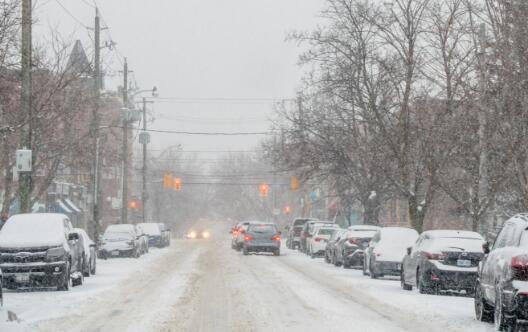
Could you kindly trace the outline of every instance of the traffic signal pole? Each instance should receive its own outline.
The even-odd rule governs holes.
[[[141,143],[143,143],[143,154],[142,177],[142,219],[143,223],[147,222],[146,210],[147,206],[148,195],[147,188],[147,141],[145,137],[145,141]],[[147,115],[146,106],[147,102],[145,97],[142,98],[143,104],[143,131],[146,135],[147,127]]]
[[[128,124],[129,120],[128,107],[128,67],[127,60],[125,57],[124,61],[123,78],[123,102],[124,106],[123,115],[123,128],[122,157],[123,161],[122,182],[122,201],[121,218],[120,223],[124,224],[128,223],[128,159]]]

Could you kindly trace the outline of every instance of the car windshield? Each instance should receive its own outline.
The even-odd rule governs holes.
[[[470,238],[448,237],[443,238],[437,238],[433,239],[431,243],[428,247],[432,250],[437,252],[446,251],[458,251],[477,252],[479,253],[483,251],[482,245],[485,242],[481,239]]]
[[[104,239],[107,240],[111,241],[112,240],[129,240],[133,238],[133,234],[129,232],[115,232],[111,231],[113,232],[106,232],[104,235]]]
[[[274,233],[276,232],[276,228],[274,225],[266,224],[253,224],[255,225],[250,225],[248,229],[248,232],[261,233]]]
[[[333,229],[323,228],[325,229],[320,229],[317,231],[317,235],[331,235],[337,230]]]

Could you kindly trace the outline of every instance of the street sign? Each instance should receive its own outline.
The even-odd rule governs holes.
[[[31,172],[32,170],[32,150],[22,149],[16,151],[16,168],[18,172],[18,173]]]

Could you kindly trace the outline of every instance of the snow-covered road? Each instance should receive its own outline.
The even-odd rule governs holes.
[[[5,325],[29,331],[255,331],[470,331],[493,331],[492,326],[475,321],[473,314],[473,301],[469,298],[450,296],[430,296],[401,290],[397,280],[372,280],[362,276],[361,271],[338,268],[291,250],[284,249],[282,256],[253,255],[245,256],[230,249],[228,239],[206,241],[175,241],[170,249],[156,250],[139,259],[118,259],[99,262],[98,276],[85,279],[86,284],[69,292],[49,292],[7,293],[5,307],[17,313],[22,323]]]

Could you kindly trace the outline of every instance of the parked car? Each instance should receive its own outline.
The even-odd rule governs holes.
[[[417,287],[421,293],[437,293],[442,290],[465,291],[469,294],[473,294],[477,279],[477,268],[483,256],[483,245],[484,241],[481,235],[475,232],[450,230],[425,231],[420,235],[415,244],[407,249],[407,253],[402,264],[401,285],[404,290],[412,290],[413,286]]]
[[[269,223],[252,222],[248,226],[244,233],[243,242],[243,254],[247,255],[251,252],[270,252],[276,256],[280,256],[281,237],[281,233],[275,224]]]
[[[232,245],[233,248],[238,251],[242,250],[244,239],[244,234],[248,227],[250,223],[251,222],[247,221],[245,222],[241,222],[237,225],[237,229],[235,233],[233,234]]]
[[[119,224],[117,225],[109,225],[103,235],[103,241],[99,253],[101,258],[105,259],[109,257],[116,257],[125,256],[138,258],[140,255],[140,247],[139,238],[136,232],[136,228],[131,224]]]
[[[313,221],[317,219],[307,218],[297,218],[292,221],[292,223],[288,226],[288,230],[286,244],[287,248],[291,249],[295,249],[300,247],[300,242],[301,234],[304,224],[308,222],[309,221]]]
[[[36,214],[22,214],[11,216],[0,232],[0,268],[2,272],[3,287],[11,289],[22,287],[55,287],[59,290],[68,290],[70,285],[75,286],[83,283],[81,267],[81,257],[77,255],[80,245],[79,234],[75,232],[68,217],[62,214],[34,213]]]
[[[333,261],[335,266],[343,266],[344,268],[357,267],[362,267],[363,265],[364,252],[373,236],[375,235],[379,228],[374,226],[364,226],[360,227],[356,226],[355,228],[350,228],[344,236],[336,243],[336,247],[334,253]]]
[[[135,225],[136,230],[136,234],[138,238],[139,241],[140,255],[142,255],[149,252],[149,240],[148,236],[140,225]]]
[[[324,255],[325,253],[326,244],[330,238],[339,228],[335,227],[331,226],[333,227],[323,226],[314,228],[314,233],[312,237],[308,238],[308,254],[313,258]]]
[[[338,225],[334,224],[335,223],[328,221],[310,220],[305,223],[301,232],[300,241],[300,251],[306,253],[308,253],[307,249],[308,249],[307,245],[308,241],[313,235],[314,229],[318,226],[333,225],[333,227],[338,227]]]
[[[416,230],[410,228],[396,227],[388,227],[379,229],[370,242],[368,248],[364,250],[363,275],[369,274],[371,278],[375,279],[386,275],[397,276],[401,276],[401,269],[403,258],[405,257],[407,248],[413,245],[419,236]]]
[[[483,248],[485,255],[478,268],[478,276],[475,297],[475,310],[477,319],[481,321],[494,322],[496,331],[516,331],[517,320],[528,320],[528,218],[528,214],[519,214],[509,219],[505,222],[494,243],[492,248],[486,243]]]
[[[74,228],[74,231],[79,234],[79,240],[82,244],[83,251],[82,256],[83,254],[82,266],[82,270],[84,277],[88,277],[96,274],[96,246],[94,242],[90,238],[84,229],[78,228]]]
[[[171,232],[169,228],[167,227],[165,223],[158,223],[158,225],[159,225],[162,237],[162,247],[165,247],[170,246],[171,240]]]
[[[156,247],[160,248],[164,246],[164,241],[159,223],[141,223],[137,225],[142,228],[148,238],[148,243],[149,247]]]
[[[334,264],[335,251],[337,242],[345,235],[348,231],[345,229],[338,228],[332,235],[327,242],[325,248],[325,262]]]

